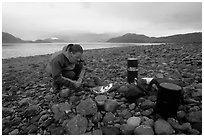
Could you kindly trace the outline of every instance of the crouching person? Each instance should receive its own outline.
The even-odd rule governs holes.
[[[54,93],[58,93],[61,89],[64,86],[70,88],[77,88],[81,86],[83,77],[84,77],[85,70],[83,66],[83,62],[82,57],[83,53],[83,49],[80,45],[76,44],[70,44],[64,47],[63,47],[62,51],[55,52],[51,57],[47,66],[46,69],[46,70],[50,76],[51,74],[53,81],[52,86]]]

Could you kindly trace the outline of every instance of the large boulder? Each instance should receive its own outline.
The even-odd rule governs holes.
[[[154,124],[154,129],[156,134],[159,135],[171,135],[171,134],[175,133],[175,132],[171,125],[166,121],[162,119],[158,119]]]
[[[154,135],[154,132],[151,126],[143,125],[139,125],[141,126],[136,127],[134,131],[134,134],[137,135]]]
[[[95,102],[90,98],[85,99],[87,100],[82,100],[78,106],[76,107],[77,113],[78,113],[85,116],[89,115],[93,115],[97,113],[97,107],[96,102]]]
[[[78,115],[71,119],[65,126],[65,130],[66,130],[68,134],[75,135],[80,135],[85,133],[87,128],[88,123],[87,119],[79,114]]]

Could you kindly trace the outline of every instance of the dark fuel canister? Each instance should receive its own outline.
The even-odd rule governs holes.
[[[135,81],[135,78],[138,78],[138,59],[136,58],[128,58],[127,61],[127,80],[129,84],[132,83],[136,82]]]
[[[177,112],[181,98],[182,87],[181,89],[181,87],[177,85],[172,83],[168,83],[164,82],[159,84],[159,88],[157,96],[156,109],[156,113],[160,114],[161,116],[165,118],[174,117],[177,115]]]

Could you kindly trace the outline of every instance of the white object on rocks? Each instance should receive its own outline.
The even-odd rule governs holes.
[[[112,88],[113,84],[111,83],[107,86],[102,86],[96,87],[92,89],[93,91],[94,92],[98,94],[107,92],[108,90]]]
[[[148,84],[154,79],[152,78],[148,78],[144,77],[146,78],[140,78],[146,81],[146,84]]]

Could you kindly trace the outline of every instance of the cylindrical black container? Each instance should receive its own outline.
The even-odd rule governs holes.
[[[177,112],[179,105],[181,97],[181,93],[182,89],[181,87],[175,84],[169,83],[160,83],[158,92],[157,97],[156,107],[155,111],[164,118],[175,117],[177,114]]]
[[[127,80],[129,84],[132,83],[134,83],[136,77],[137,79],[138,77],[138,59],[136,58],[128,58],[127,63]]]

